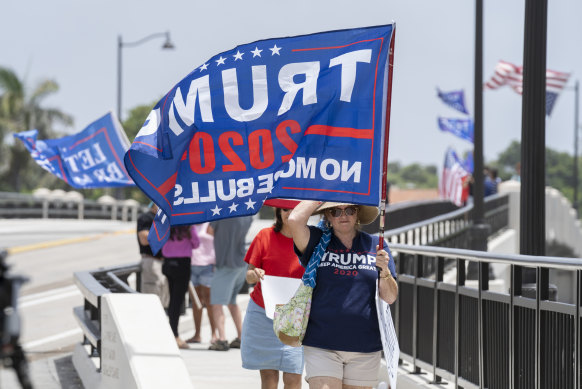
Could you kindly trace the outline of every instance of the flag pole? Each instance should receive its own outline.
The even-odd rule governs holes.
[[[394,51],[395,33],[395,26],[394,24],[389,50],[388,84],[386,108],[385,127],[385,132],[383,150],[383,163],[381,185],[381,200],[380,209],[379,232],[379,249],[383,249],[385,221],[385,215],[387,199],[387,192],[386,188],[387,180],[388,152],[391,105],[393,70]]]

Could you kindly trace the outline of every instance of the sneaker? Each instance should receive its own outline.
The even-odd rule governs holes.
[[[218,351],[228,351],[230,347],[229,346],[228,342],[226,340],[222,341],[221,339],[210,345],[209,350]]]
[[[241,342],[240,338],[236,337],[230,344],[229,347],[231,348],[235,348],[240,349],[241,343]]]

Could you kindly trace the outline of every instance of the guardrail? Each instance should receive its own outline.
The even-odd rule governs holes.
[[[118,267],[106,268],[93,271],[74,272],[74,281],[84,297],[84,305],[73,309],[74,316],[83,332],[83,344],[90,344],[91,348],[90,357],[99,357],[98,372],[101,367],[101,298],[104,294],[113,293],[138,293],[140,289],[141,268],[139,263]],[[128,284],[128,277],[133,274],[136,274],[136,289],[131,288]]]
[[[397,258],[399,295],[393,314],[400,345],[402,359],[411,363],[416,373],[422,369],[432,373],[436,384],[443,378],[454,382],[455,387],[500,389],[559,388],[580,388],[581,333],[580,329],[582,273],[582,259],[493,254],[459,249],[411,246],[391,243],[391,249]],[[549,300],[547,269],[559,269],[575,272],[576,298],[572,305]],[[491,262],[511,265],[511,279],[508,293],[497,293],[488,290],[489,277],[487,267]],[[527,298],[522,295],[521,267],[534,267],[537,273],[536,298]],[[476,288],[466,287],[465,261],[479,262],[479,280]],[[457,275],[455,283],[443,283],[444,265],[446,260],[455,262]],[[424,273],[425,262],[432,262],[436,272],[431,275]]]
[[[416,245],[425,245],[464,248],[469,248],[470,240],[468,234],[473,221],[473,205],[471,204],[454,211],[425,220],[398,228],[389,230],[384,233],[389,242]],[[508,226],[509,196],[506,194],[497,194],[497,195],[486,197],[484,203],[484,215],[485,223],[490,226],[490,235],[495,234],[503,228]],[[387,219],[391,216],[388,212]]]
[[[49,195],[45,196],[40,196],[27,194],[0,192],[0,218],[44,218],[91,219],[104,219],[124,221],[136,221],[141,207],[132,200],[126,201],[117,201],[101,202],[83,199],[78,197],[57,196],[53,197]]]

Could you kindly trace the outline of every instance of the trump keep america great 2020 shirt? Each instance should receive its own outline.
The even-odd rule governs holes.
[[[336,236],[332,235],[330,242],[318,267],[309,320],[303,345],[341,351],[362,352],[373,352],[382,350],[375,300],[376,287],[378,274],[375,264],[376,247],[380,238],[359,231],[353,241],[351,249],[347,249]],[[323,232],[316,227],[310,225],[310,239],[304,254],[294,248],[302,264],[306,266]],[[390,255],[389,269],[394,277],[396,277],[394,261]],[[385,241],[384,247],[388,248]]]

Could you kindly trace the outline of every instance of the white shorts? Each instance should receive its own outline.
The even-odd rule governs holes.
[[[381,359],[381,351],[367,353],[340,351],[330,350],[314,347],[304,346],[304,353],[306,376],[306,381],[314,377],[331,377],[339,379],[346,385],[374,387],[377,383]]]

